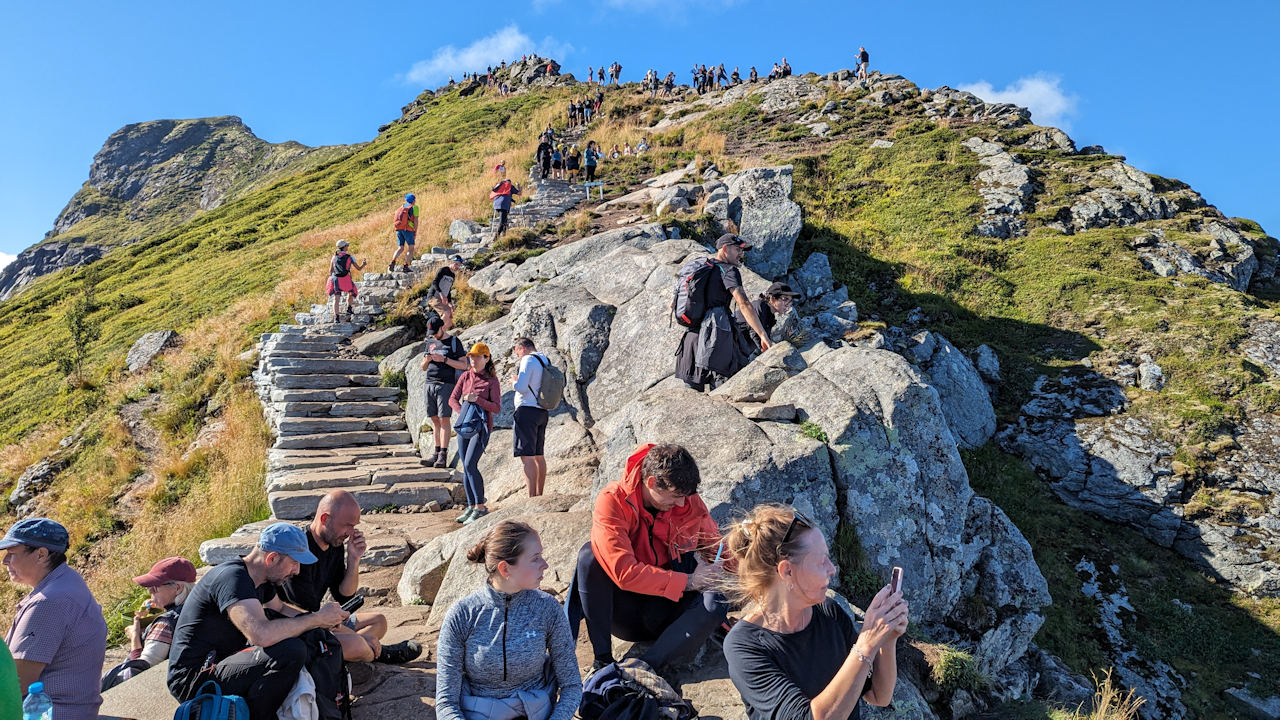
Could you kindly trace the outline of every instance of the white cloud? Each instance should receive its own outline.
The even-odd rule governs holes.
[[[973,93],[985,101],[995,103],[1012,103],[1029,109],[1035,124],[1068,128],[1070,119],[1075,113],[1078,100],[1076,95],[1067,93],[1060,87],[1061,79],[1055,76],[1039,74],[1021,78],[1000,90],[996,90],[991,83],[985,81],[959,86],[961,90]]]
[[[516,60],[522,55],[533,53],[546,57],[552,57],[563,64],[565,56],[573,52],[572,45],[559,42],[549,35],[537,44],[514,24],[505,27],[460,49],[450,45],[439,47],[429,59],[416,62],[402,78],[406,84],[431,86],[446,81],[451,76],[458,80],[464,72],[483,72],[486,67],[498,65],[503,60],[510,62]]]
[[[16,259],[16,256],[8,253],[0,252],[0,269],[2,269],[10,263]]]

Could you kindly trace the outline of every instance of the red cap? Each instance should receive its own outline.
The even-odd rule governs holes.
[[[173,582],[196,582],[196,570],[194,565],[187,559],[180,557],[170,557],[157,562],[147,574],[135,577],[134,582],[143,587],[154,587]]]

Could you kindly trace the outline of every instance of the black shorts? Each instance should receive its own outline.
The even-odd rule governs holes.
[[[549,416],[548,411],[540,407],[521,406],[515,410],[513,428],[513,444],[515,457],[540,456],[544,454],[545,435]]]
[[[428,381],[425,387],[427,417],[436,417],[447,418],[451,417],[452,411],[449,400],[454,388],[454,384]]]

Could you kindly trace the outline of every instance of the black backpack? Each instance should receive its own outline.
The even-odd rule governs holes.
[[[674,286],[673,312],[676,322],[687,328],[698,328],[708,308],[708,288],[714,277],[713,271],[718,266],[715,261],[706,256],[687,260],[681,267]]]
[[[698,714],[693,706],[672,689],[670,685],[649,666],[639,659],[630,658],[604,666],[585,680],[583,687],[583,693],[578,716],[584,720],[697,720]]]
[[[338,278],[345,277],[350,273],[352,259],[349,254],[341,253],[335,253],[331,261],[331,275]]]

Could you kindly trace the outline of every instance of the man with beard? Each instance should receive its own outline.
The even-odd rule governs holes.
[[[278,591],[288,607],[283,611],[314,612],[319,611],[326,590],[337,603],[345,603],[357,594],[359,586],[359,563],[367,548],[365,538],[357,526],[360,522],[361,510],[353,495],[344,490],[333,490],[320,500],[315,515],[306,532],[309,552],[317,558],[316,562],[301,567],[297,573],[280,584]],[[386,617],[375,613],[361,613],[358,618],[354,614],[332,631],[342,645],[344,659],[349,662],[380,662],[394,664],[409,662],[420,655],[422,646],[411,640],[385,646],[380,643],[388,628]]]
[[[174,632],[167,682],[169,690],[180,703],[193,699],[205,682],[216,681],[223,693],[245,697],[252,720],[273,719],[305,666],[317,682],[317,702],[322,718],[338,717],[335,695],[319,691],[324,678],[337,679],[342,659],[330,629],[349,618],[338,603],[328,603],[315,612],[289,617],[280,612],[285,608],[274,587],[297,573],[302,566],[316,563],[316,556],[310,552],[305,531],[282,521],[267,527],[260,535],[257,546],[245,557],[213,567],[197,584],[186,601]]]

